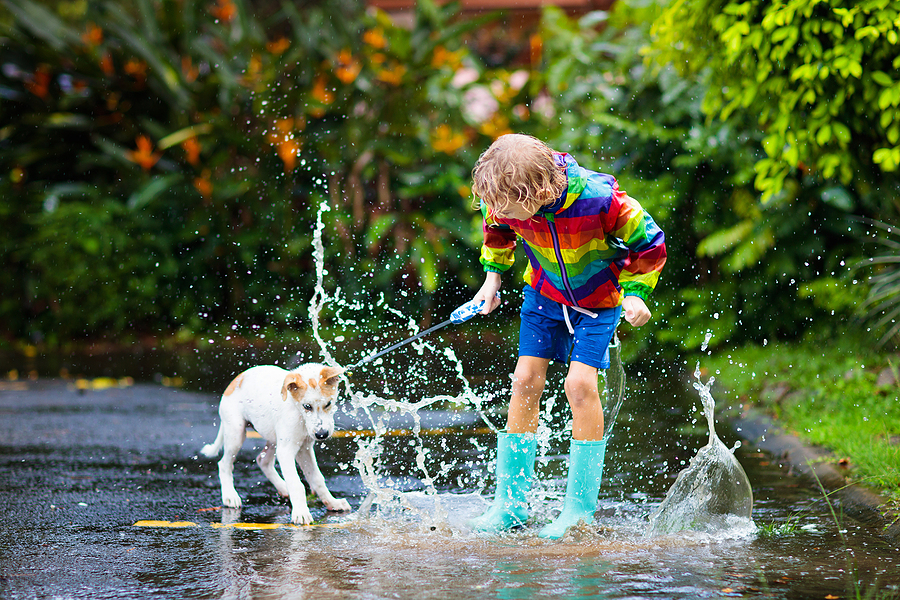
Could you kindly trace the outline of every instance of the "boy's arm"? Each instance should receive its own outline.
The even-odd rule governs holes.
[[[516,233],[507,226],[494,222],[486,206],[482,201],[481,210],[483,217],[483,242],[480,259],[485,271],[490,272],[503,273],[513,265],[516,242]]]
[[[630,324],[635,327],[639,327],[647,323],[650,319],[651,313],[643,299],[638,296],[631,295],[624,297],[622,305],[624,318]]]
[[[472,300],[485,302],[480,314],[487,315],[499,306],[501,302],[498,295],[501,285],[501,277],[500,273],[488,271],[484,282],[481,288]]]
[[[500,299],[496,296],[501,286],[501,274],[509,269],[513,265],[516,240],[516,234],[507,226],[495,223],[488,212],[486,205],[482,201],[481,209],[483,216],[483,242],[480,260],[486,273],[484,284],[474,297],[475,301],[485,301],[481,313],[487,315],[500,305]]]
[[[649,214],[643,209],[637,201],[631,198],[615,184],[610,214],[616,214],[616,220],[610,233],[615,237],[621,239],[629,249],[629,255],[619,276],[619,281],[626,299],[633,296],[639,298],[646,309],[644,302],[657,284],[660,273],[666,261],[665,236]]]

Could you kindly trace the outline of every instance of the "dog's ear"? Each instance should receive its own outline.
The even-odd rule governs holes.
[[[325,367],[321,370],[320,377],[320,384],[323,394],[328,395],[332,395],[336,394],[339,383],[339,377],[344,371],[344,369],[339,367]]]
[[[297,399],[304,394],[308,387],[299,374],[293,373],[289,373],[284,380],[281,392],[283,401],[286,401],[289,393],[295,399]]]

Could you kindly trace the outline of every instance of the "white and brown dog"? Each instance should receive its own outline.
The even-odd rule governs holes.
[[[224,447],[224,453],[218,464],[223,506],[240,509],[242,502],[233,482],[233,463],[246,438],[246,428],[249,423],[267,442],[256,460],[263,473],[282,496],[289,497],[292,505],[291,522],[295,524],[311,524],[312,518],[306,502],[306,491],[297,471],[298,462],[311,489],[330,511],[350,511],[350,505],[346,500],[334,498],[329,491],[315,458],[313,443],[329,438],[333,432],[339,379],[342,369],[309,362],[290,371],[276,366],[257,366],[244,371],[233,380],[223,394],[219,409],[221,423],[216,440],[200,449],[203,455],[212,458]],[[273,465],[276,456],[283,475],[283,480]]]

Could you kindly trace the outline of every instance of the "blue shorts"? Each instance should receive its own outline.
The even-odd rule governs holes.
[[[590,310],[598,316],[594,318],[567,307],[569,319],[575,334],[569,334],[562,305],[541,295],[530,286],[525,286],[521,317],[519,341],[519,356],[529,356],[543,358],[562,363],[572,360],[600,369],[610,368],[608,348],[619,321],[621,307]]]

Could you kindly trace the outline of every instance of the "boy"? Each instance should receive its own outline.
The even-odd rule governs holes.
[[[574,417],[564,509],[559,517],[540,531],[540,537],[556,539],[581,520],[591,523],[597,504],[606,447],[602,409],[598,386],[598,368],[609,368],[608,347],[623,309],[626,320],[635,327],[646,324],[651,315],[644,301],[656,284],[666,258],[664,234],[637,202],[619,190],[614,177],[581,168],[568,154],[555,152],[531,135],[507,134],[497,139],[479,158],[473,171],[473,192],[481,199],[484,237],[481,258],[487,276],[474,300],[486,302],[481,314],[488,314],[501,303],[495,295],[501,287],[501,274],[512,266],[516,239],[521,237],[528,260],[520,325],[519,356],[514,375],[506,430],[498,435],[497,488],[492,508],[470,523],[478,531],[501,531],[524,524],[528,517],[527,495],[533,475],[541,396],[550,360],[570,363],[564,389]]]

